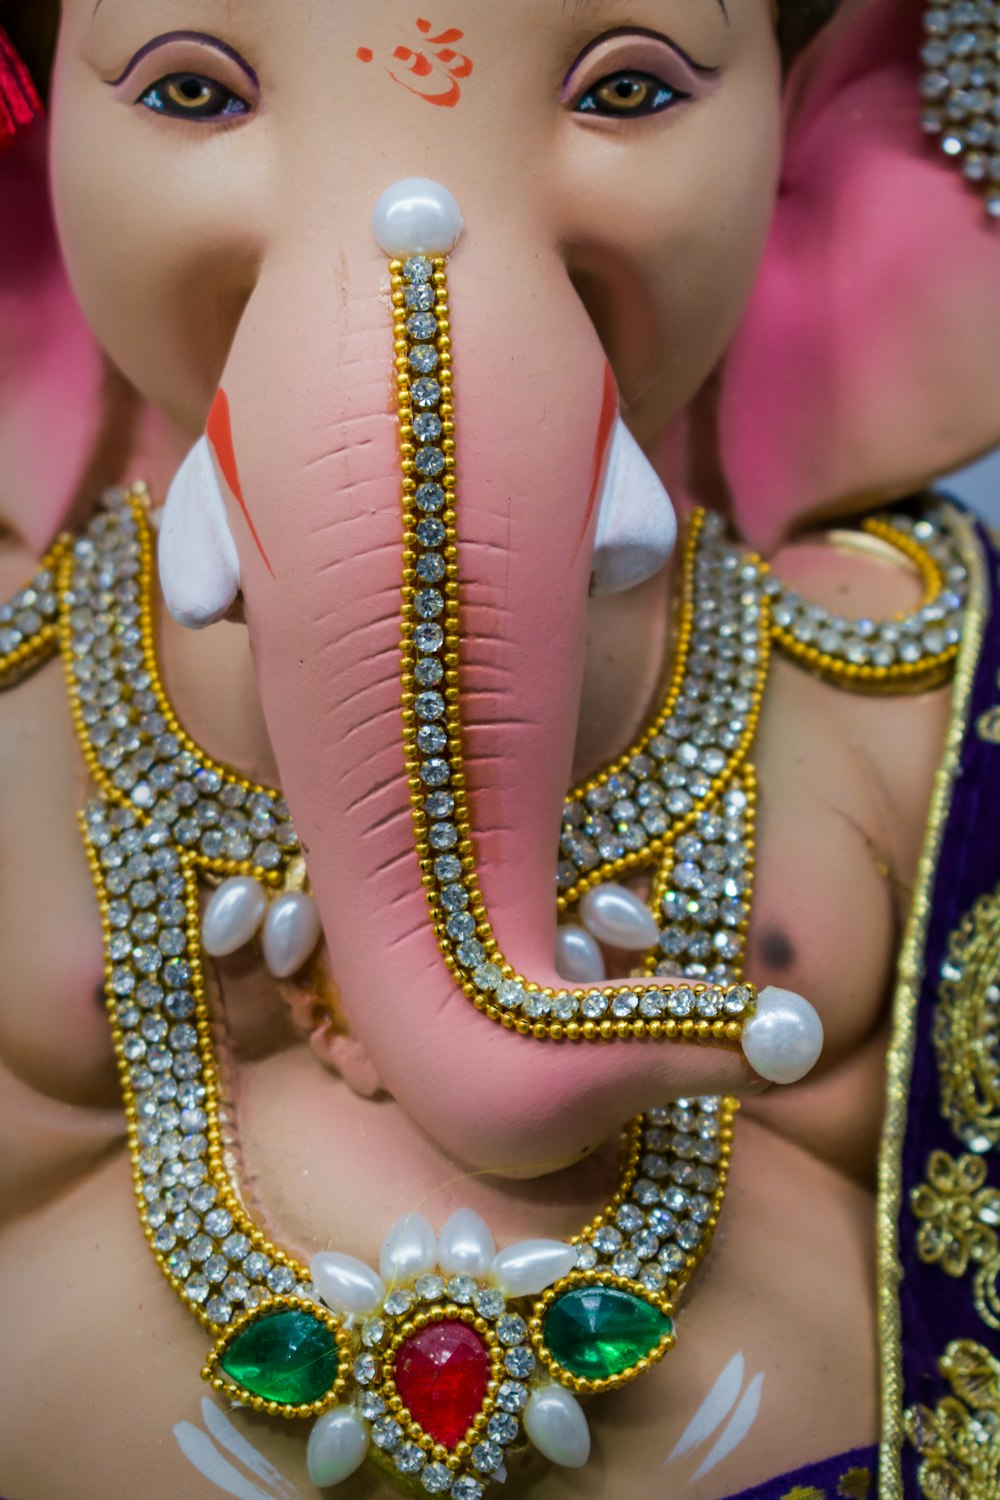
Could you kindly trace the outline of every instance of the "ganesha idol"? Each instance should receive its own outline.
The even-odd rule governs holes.
[[[844,0],[834,13],[763,0],[451,0],[421,14],[392,0],[0,0],[0,1044],[2,1131],[0,1493],[8,1500],[264,1500],[444,1496],[454,1500],[986,1500],[1000,1491],[1000,555],[987,527],[930,485],[1000,441],[1000,10],[992,0]]]

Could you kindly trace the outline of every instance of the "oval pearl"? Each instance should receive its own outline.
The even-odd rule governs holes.
[[[271,904],[265,920],[263,934],[263,949],[265,961],[272,974],[278,978],[289,978],[304,965],[320,939],[321,927],[317,906],[312,896],[303,891],[290,891],[278,896]]]
[[[206,907],[202,921],[202,940],[205,951],[213,957],[222,957],[233,953],[250,941],[265,917],[268,907],[268,896],[258,881],[249,876],[237,876],[225,880],[213,894]]]
[[[821,1054],[824,1038],[823,1025],[814,1007],[799,994],[777,987],[768,987],[759,993],[755,1013],[745,1025],[742,1035],[742,1047],[749,1065],[763,1078],[782,1085],[796,1082],[808,1074]]]
[[[365,1459],[369,1445],[369,1430],[351,1407],[337,1406],[320,1417],[314,1425],[307,1445],[307,1464],[310,1481],[319,1488],[336,1485],[354,1473]]]
[[[446,255],[455,247],[464,227],[464,221],[456,199],[445,187],[433,180],[425,178],[407,178],[392,184],[378,199],[373,212],[373,229],[380,247],[389,257],[403,257],[413,254]]]
[[[583,1467],[590,1455],[590,1433],[586,1417],[580,1405],[572,1394],[561,1386],[550,1384],[535,1391],[530,1397],[524,1412],[524,1426],[529,1438],[542,1454],[557,1465],[574,1468]]]
[[[483,1276],[489,1268],[496,1253],[495,1241],[487,1224],[477,1213],[466,1207],[455,1211],[444,1224],[439,1235],[438,1267],[449,1275]]]
[[[558,926],[556,936],[555,967],[560,976],[567,981],[579,983],[600,982],[606,978],[606,968],[603,955],[597,941],[585,928],[571,924]]]
[[[425,1217],[415,1212],[398,1220],[389,1231],[382,1245],[380,1255],[380,1270],[387,1283],[408,1282],[433,1270],[437,1263],[438,1248],[436,1235]]]
[[[338,1252],[321,1252],[311,1259],[310,1276],[324,1302],[334,1311],[349,1315],[364,1316],[373,1311],[382,1301],[386,1293],[385,1284],[381,1276],[361,1260]]]
[[[588,890],[580,900],[580,918],[587,931],[599,941],[613,947],[630,950],[645,950],[655,946],[659,939],[659,928],[650,910],[638,897],[621,885],[609,883]]]
[[[509,1297],[537,1295],[571,1271],[576,1264],[577,1254],[575,1248],[561,1241],[541,1239],[520,1241],[499,1252],[493,1263],[493,1271],[501,1291]]]

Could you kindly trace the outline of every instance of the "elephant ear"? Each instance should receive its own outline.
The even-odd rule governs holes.
[[[42,119],[17,132],[0,153],[0,522],[40,554],[98,475],[106,473],[110,447],[117,447],[121,434],[111,439],[104,360],[86,324],[67,280],[55,231],[48,192],[46,125]]]
[[[785,162],[771,234],[751,301],[723,366],[716,412],[718,450],[741,534],[768,550],[798,525],[901,496],[985,451],[1000,439],[1000,223],[988,219],[982,197],[922,133],[920,84],[921,6],[918,0],[846,0],[840,12],[799,58],[787,81]]]

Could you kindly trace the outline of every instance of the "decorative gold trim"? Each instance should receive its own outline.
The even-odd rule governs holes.
[[[285,1418],[307,1418],[320,1416],[335,1405],[350,1383],[352,1354],[350,1335],[327,1308],[297,1296],[278,1296],[238,1315],[225,1329],[208,1355],[201,1375],[214,1389],[241,1405],[263,1414]],[[337,1351],[337,1377],[327,1394],[312,1403],[301,1404],[281,1403],[256,1395],[226,1375],[221,1365],[221,1359],[229,1348],[248,1327],[278,1312],[287,1310],[304,1311],[333,1334]]]
[[[943,757],[936,775],[912,902],[898,964],[886,1068],[886,1114],[880,1150],[876,1218],[877,1240],[877,1310],[881,1364],[881,1417],[879,1500],[903,1500],[900,1454],[903,1438],[901,1321],[898,1294],[901,1271],[898,1248],[898,1223],[903,1204],[902,1155],[906,1129],[918,1002],[923,973],[923,955],[930,916],[930,897],[959,763],[987,611],[985,568],[981,548],[968,518],[957,514],[955,522],[959,548],[968,569],[970,585],[963,638],[957,659],[952,701]]]
[[[9,688],[30,674],[57,652],[59,643],[58,614],[55,619],[46,620],[39,628],[25,637],[19,645],[5,655],[0,655],[0,691]],[[38,575],[45,572],[52,573],[54,592],[58,589],[59,572],[64,556],[72,550],[72,536],[63,533],[45,554],[32,577],[20,592],[30,589]]]
[[[627,1385],[657,1364],[676,1343],[674,1304],[664,1295],[659,1296],[638,1288],[634,1282],[606,1270],[576,1271],[554,1283],[535,1303],[528,1324],[529,1336],[536,1355],[556,1380],[577,1394],[595,1395]],[[627,1369],[601,1380],[593,1380],[578,1376],[560,1364],[545,1343],[544,1324],[546,1313],[562,1294],[587,1286],[600,1286],[618,1290],[651,1306],[670,1320],[670,1326],[653,1349]]]

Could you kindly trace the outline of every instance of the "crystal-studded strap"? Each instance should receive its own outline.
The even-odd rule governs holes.
[[[947,504],[936,504],[919,517],[898,514],[872,517],[862,523],[861,531],[889,545],[915,565],[923,581],[926,599],[918,609],[883,619],[842,617],[807,601],[769,575],[764,586],[771,599],[775,643],[779,649],[834,685],[850,690],[889,694],[924,691],[947,679],[953,669],[961,637],[962,619],[968,592],[968,576],[954,525],[954,511]]]
[[[190,853],[202,868],[223,875],[248,874],[277,885],[300,849],[285,805],[277,791],[255,784],[205,755],[183,730],[163,689],[157,662],[151,533],[141,492],[125,496],[111,495],[81,538],[68,548],[60,571],[64,601],[61,644],[76,731],[93,780],[109,800],[169,829],[172,842]]]
[[[28,585],[0,608],[0,690],[20,680],[54,653],[58,647],[58,603],[57,578],[60,562],[70,545],[70,538],[62,537],[50,549]]]
[[[308,1274],[291,1256],[273,1246],[252,1220],[227,1169],[214,1038],[202,966],[196,856],[179,847],[171,824],[99,797],[88,804],[81,823],[100,906],[105,943],[107,1005],[123,1091],[135,1189],[142,1226],[157,1261],[173,1287],[200,1320],[218,1333],[239,1310],[256,1307],[271,1296],[307,1290]]]
[[[460,583],[453,363],[445,261],[418,256],[390,262],[401,452],[404,545],[402,601],[402,693],[405,754],[416,843],[439,948],[461,991],[490,1019],[535,1038],[603,1041],[635,1035],[736,1045],[756,1002],[752,986],[729,987],[726,1013],[690,1032],[666,1014],[651,1020],[639,1013],[633,987],[613,984],[590,990],[551,989],[519,974],[500,951],[479,887],[476,852],[465,788],[460,691]],[[734,635],[714,652],[699,654],[691,701],[677,699],[677,713],[702,713],[702,697],[711,698],[711,677],[721,669],[745,710],[735,731],[727,719],[724,739],[705,737],[696,752],[706,766],[712,753],[719,761],[718,773],[707,772],[706,788],[714,787],[731,761],[731,751],[749,745],[759,702],[767,646],[765,605],[752,625],[741,628],[736,613],[725,627]],[[690,552],[691,564],[706,573],[696,586],[706,591],[724,575],[735,600],[751,584],[752,566],[720,541],[718,549]],[[715,521],[705,520],[705,529],[715,536]]]
[[[557,878],[559,911],[567,911],[589,887],[653,865],[713,807],[745,762],[754,738],[769,664],[769,615],[759,560],[725,540],[721,517],[699,511],[693,518],[686,545],[678,640],[672,678],[662,706],[628,753],[569,794],[565,808]]]

